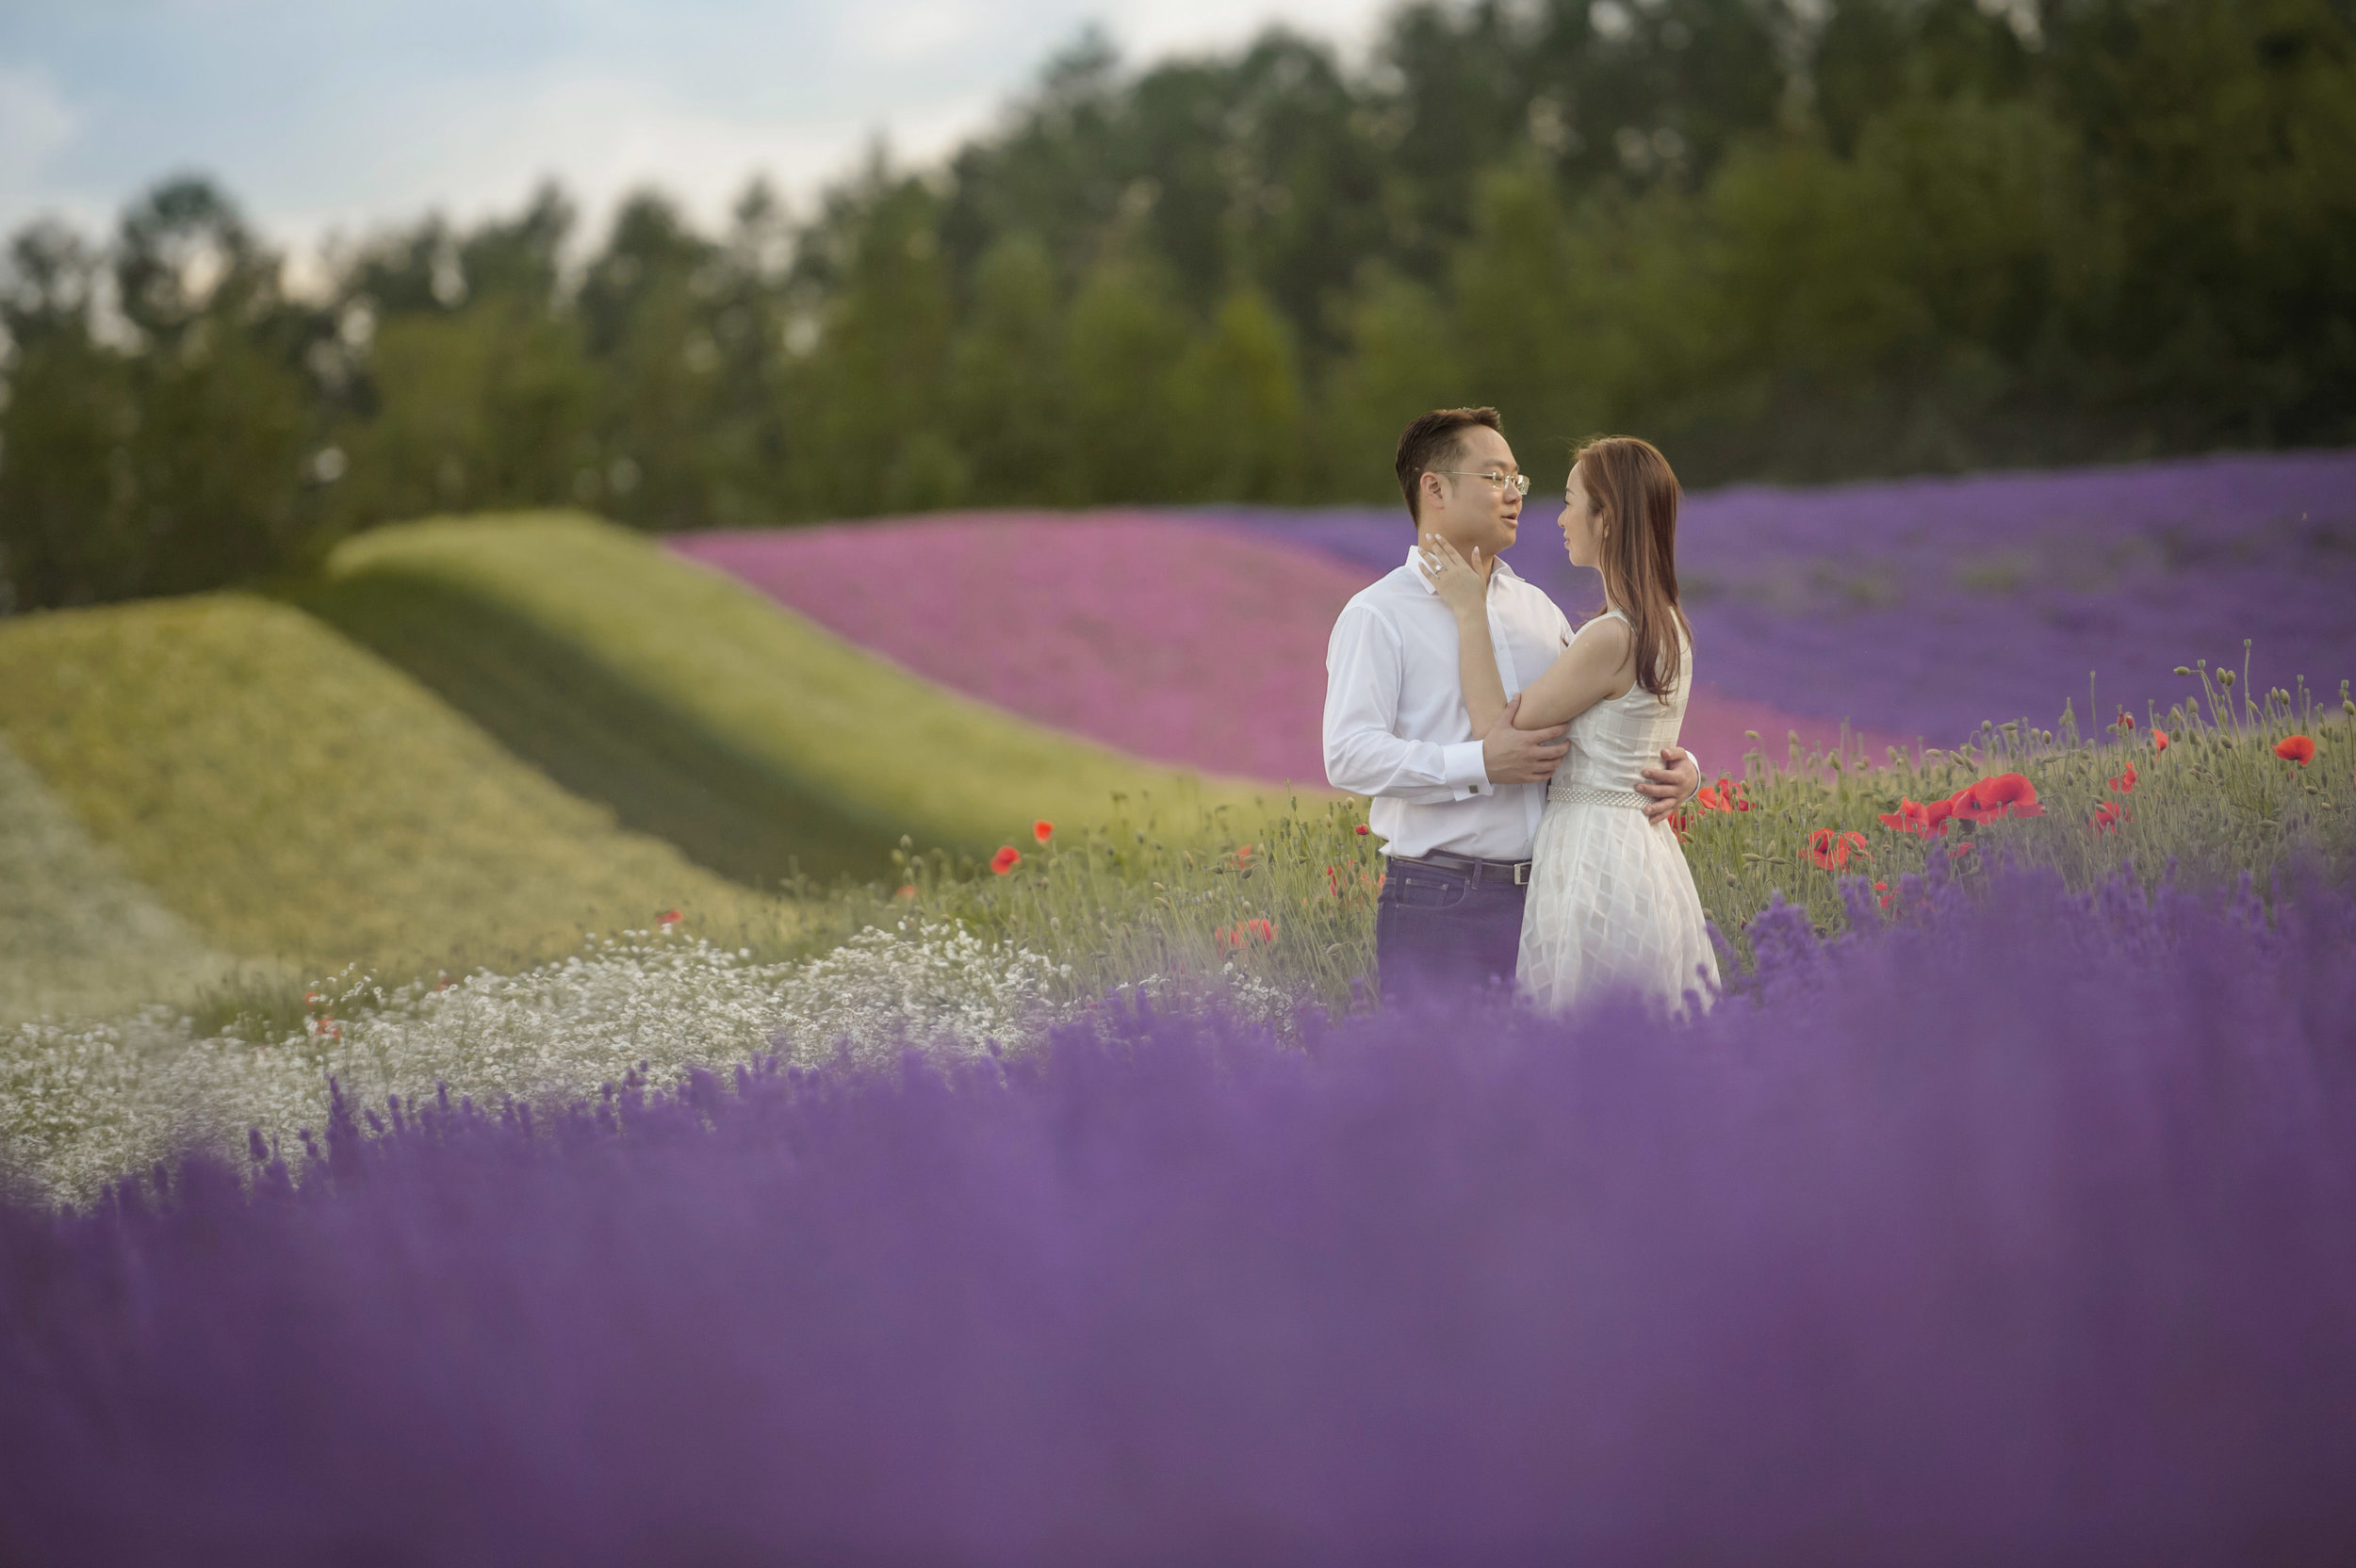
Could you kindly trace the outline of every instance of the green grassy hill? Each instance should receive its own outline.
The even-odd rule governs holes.
[[[0,738],[0,1025],[41,1015],[112,1013],[162,998],[179,999],[237,984],[247,967],[205,946],[106,849],[94,842],[77,819]]]
[[[562,954],[587,931],[643,925],[674,905],[703,925],[735,932],[792,918],[774,905],[689,861],[672,844],[619,827],[609,811],[553,784],[413,680],[298,609],[244,595],[215,595],[101,609],[32,614],[0,623],[0,734],[123,874],[149,889],[188,936],[159,938],[169,969],[207,953],[286,959],[319,971],[356,960],[389,975],[520,962]],[[151,989],[139,942],[121,948],[123,988]],[[45,865],[85,864],[61,849]]]
[[[1198,805],[1252,811],[1265,790],[1147,764],[992,710],[921,680],[718,575],[672,556],[642,536],[577,514],[535,514],[418,522],[372,531],[339,547],[305,607],[410,674],[572,792],[608,804],[623,824],[679,845],[692,858],[742,883],[771,887],[791,874],[876,876],[897,839],[982,854],[1024,836],[1034,818],[1076,825],[1111,820],[1117,793],[1169,806],[1168,822],[1196,822]]]

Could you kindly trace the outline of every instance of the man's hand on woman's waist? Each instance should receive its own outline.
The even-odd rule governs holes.
[[[1700,786],[1699,769],[1692,757],[1681,747],[1672,746],[1661,749],[1662,767],[1644,769],[1638,789],[1651,802],[1643,808],[1647,820],[1660,821],[1673,813],[1695,793]]]
[[[1536,783],[1548,781],[1568,749],[1567,724],[1536,730],[1515,729],[1514,721],[1521,700],[1518,694],[1509,700],[1501,715],[1482,740],[1482,756],[1489,782],[1494,785]]]

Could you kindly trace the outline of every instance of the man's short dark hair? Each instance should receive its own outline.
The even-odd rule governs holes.
[[[1497,411],[1485,407],[1434,410],[1422,415],[1407,426],[1398,444],[1395,467],[1401,492],[1412,519],[1418,520],[1419,480],[1425,472],[1446,467],[1459,459],[1464,448],[1464,432],[1477,426],[1502,433]]]

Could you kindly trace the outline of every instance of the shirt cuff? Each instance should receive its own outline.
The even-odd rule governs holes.
[[[1482,742],[1477,740],[1442,746],[1442,777],[1459,799],[1491,793],[1494,790],[1487,777]]]

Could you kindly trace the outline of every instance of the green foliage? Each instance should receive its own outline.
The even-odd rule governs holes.
[[[303,457],[314,419],[302,382],[280,358],[297,315],[277,297],[275,262],[261,253],[225,200],[202,181],[169,181],[126,213],[112,256],[113,284],[131,349],[100,337],[93,316],[101,259],[54,225],[35,224],[11,245],[11,286],[0,313],[16,350],[0,426],[0,568],[14,597],[31,604],[77,603],[256,581],[297,562],[314,517],[302,485]]]
[[[586,932],[641,925],[675,905],[720,930],[791,922],[779,906],[687,862],[667,843],[616,827],[608,811],[558,788],[406,678],[297,610],[249,596],[214,594],[147,605],[33,614],[0,623],[0,734],[123,873],[146,886],[200,946],[245,959],[282,959],[319,973],[353,961],[391,976],[531,961],[570,951]],[[153,992],[153,977],[142,971],[123,983]]]
[[[512,506],[576,489],[599,492],[607,481],[594,425],[599,388],[572,323],[520,300],[494,297],[451,313],[421,313],[391,318],[375,332],[369,353],[376,412],[341,433],[353,471],[336,498],[347,515],[355,519],[413,515],[442,509]]]
[[[1373,911],[1383,865],[1358,801],[1288,801],[1282,811],[1260,817],[1141,795],[1114,821],[1057,826],[1044,845],[1023,839],[1022,859],[1005,874],[947,852],[917,853],[908,840],[894,855],[900,884],[844,889],[812,910],[805,939],[813,951],[838,943],[861,927],[892,927],[901,920],[955,924],[1069,966],[1054,994],[1082,1002],[1152,976],[1178,986],[1209,981],[1229,965],[1289,998],[1344,1011],[1368,1004],[1373,958]]]
[[[1822,931],[1840,931],[1849,923],[1840,886],[1845,877],[1882,882],[1901,905],[1904,880],[1934,869],[1970,879],[2001,860],[2055,870],[2073,889],[2087,890],[2129,867],[2147,885],[2167,874],[2196,888],[2229,885],[2247,873],[2263,891],[2275,874],[2299,865],[2343,883],[2356,878],[2356,734],[2345,721],[2297,717],[2285,699],[2273,712],[2220,723],[2182,706],[2160,722],[2171,743],[2163,753],[2142,733],[2107,747],[2017,723],[1988,729],[1980,743],[1844,774],[1822,758],[1795,758],[1788,771],[1754,765],[1748,811],[1702,811],[1692,819],[1688,856],[1704,901],[1724,932],[1736,933],[1775,898],[1804,906]],[[1938,838],[1892,830],[1878,819],[1906,800],[1938,801],[1982,777],[2015,771],[2032,781],[2043,816],[1956,825]],[[1832,869],[1820,865],[1808,837],[1819,830],[1863,833],[1864,847]],[[2317,758],[2304,770],[2273,755],[2274,743],[2292,731],[2307,733],[2317,743]],[[2107,802],[2125,813],[2114,826],[2099,825],[2096,814]],[[2136,773],[2131,788],[2114,788],[2131,765]]]
[[[974,300],[966,327],[952,349],[947,393],[951,422],[974,492],[1005,502],[1057,504],[1078,497],[1078,477],[1072,470],[1069,424],[1074,415],[1066,392],[1064,329],[1057,280],[1044,246],[1032,235],[1011,234],[980,258],[973,280]]]
[[[987,855],[1042,818],[1077,826],[1111,818],[1118,796],[1141,794],[1258,815],[1247,787],[1144,764],[999,712],[913,678],[725,578],[679,560],[631,533],[574,514],[419,522],[378,531],[339,547],[306,607],[411,675],[572,792],[604,804],[627,825],[680,845],[694,859],[743,883],[774,889],[801,877],[875,876],[901,835],[954,852]]]
[[[1301,489],[1311,458],[1305,449],[1299,368],[1289,328],[1261,294],[1241,290],[1219,303],[1206,334],[1197,339],[1172,372],[1171,399],[1180,469],[1172,483],[1176,498],[1211,501],[1241,496],[1271,500],[1306,499]]]
[[[2186,888],[2229,888],[2246,874],[2265,895],[2278,874],[2299,867],[2342,884],[2356,880],[2356,725],[2299,709],[2285,694],[2259,710],[2180,709],[2168,716],[2165,753],[2141,729],[2111,746],[2007,725],[1972,747],[1845,770],[1795,749],[1786,768],[1752,759],[1747,810],[1692,812],[1686,851],[1707,915],[1746,959],[1745,926],[1775,901],[1800,906],[1826,934],[1848,928],[1851,897],[1905,919],[1912,877],[1942,874],[1972,886],[1999,863],[2051,869],[2082,891],[2127,870],[2148,885],[2168,875]],[[1383,863],[1362,824],[1361,802],[1295,805],[1284,817],[1250,825],[1168,809],[1073,835],[1062,829],[1004,876],[951,855],[901,853],[902,888],[845,890],[813,911],[804,940],[824,948],[864,925],[891,926],[899,918],[956,922],[1070,965],[1061,993],[1081,1000],[1155,974],[1181,985],[1232,965],[1288,996],[1338,1009],[1369,1004],[1374,910]],[[2045,815],[1955,825],[1937,839],[1891,830],[1878,820],[1906,799],[1942,799],[1984,776],[2019,771],[2032,781]],[[1840,866],[1820,865],[1810,841],[1817,832],[1863,836]],[[2296,731],[2316,741],[2316,758],[2304,769],[2273,754],[2274,743]],[[2093,820],[2104,801],[2123,807],[2124,820],[2107,830]],[[2137,775],[2129,790],[2111,785],[2131,764]]]
[[[1172,444],[1171,380],[1186,346],[1186,322],[1160,264],[1118,256],[1095,268],[1082,283],[1071,307],[1066,341],[1072,415],[1070,435],[1081,494],[1102,501],[1144,501],[1166,498],[1183,480],[1184,466]]]
[[[1431,405],[1494,401],[1533,465],[1595,429],[1637,429],[1670,449],[1688,482],[1830,478],[2356,439],[2356,21],[2345,0],[2090,0],[1996,7],[1974,0],[1658,0],[1461,6],[1418,0],[1391,13],[1362,73],[1318,42],[1275,29],[1237,51],[1129,70],[1092,34],[1055,60],[1005,122],[923,173],[873,157],[795,220],[755,184],[722,235],[698,235],[657,194],[628,201],[576,270],[560,266],[575,216],[558,192],[466,232],[432,218],[345,256],[324,302],[285,299],[274,261],[209,186],[175,180],[137,204],[104,256],[52,222],[19,235],[1,290],[11,395],[0,421],[0,574],[21,604],[63,604],[255,580],[308,563],[330,538],[430,510],[583,505],[642,529],[724,526],[960,505],[1383,499],[1399,427]],[[102,311],[94,280],[110,268],[122,311]]]

